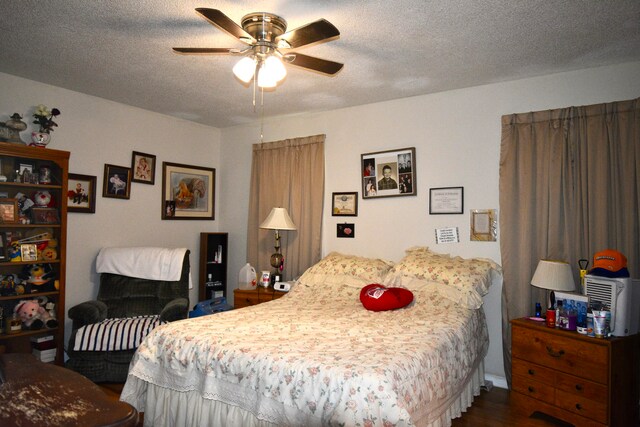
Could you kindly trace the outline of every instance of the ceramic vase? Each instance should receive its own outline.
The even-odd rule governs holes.
[[[35,131],[31,133],[31,135],[32,143],[28,145],[33,146],[42,147],[42,148],[46,147],[49,142],[50,142],[51,136],[49,133],[43,132],[35,132]]]

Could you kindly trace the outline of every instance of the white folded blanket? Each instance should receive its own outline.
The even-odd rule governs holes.
[[[96,264],[96,269],[98,273],[109,273],[151,280],[158,280],[175,281],[179,280],[181,276],[183,261],[187,248],[131,247],[112,247],[101,249],[97,257]]]

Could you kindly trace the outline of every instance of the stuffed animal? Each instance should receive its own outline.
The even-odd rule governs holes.
[[[25,266],[22,276],[25,282],[32,285],[32,291],[44,292],[53,291],[52,270],[50,264],[33,264]],[[34,286],[38,288],[33,288]]]
[[[38,301],[33,299],[31,300],[21,300],[14,308],[14,312],[21,320],[24,326],[29,329],[34,330],[41,329],[45,324],[47,328],[55,328],[58,324],[57,320],[53,319],[49,313],[40,305]]]
[[[56,207],[52,196],[50,192],[46,190],[41,190],[34,193],[33,198],[34,204],[35,202],[36,207]]]

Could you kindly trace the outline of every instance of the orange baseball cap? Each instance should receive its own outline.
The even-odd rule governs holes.
[[[621,252],[611,249],[607,249],[602,251],[601,251],[594,254],[593,263],[593,267],[589,273],[595,275],[607,277],[630,277],[627,267],[627,259]]]

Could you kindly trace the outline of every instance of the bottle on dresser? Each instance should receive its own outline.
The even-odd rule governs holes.
[[[563,302],[564,301],[560,300],[556,302],[556,315],[555,319],[556,323],[555,327],[561,327],[562,325],[561,317],[563,316]]]

